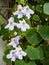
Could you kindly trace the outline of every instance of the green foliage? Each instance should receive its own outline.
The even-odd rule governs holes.
[[[20,5],[21,4],[25,5],[25,2],[28,0],[16,0],[16,3],[17,1]]]
[[[5,54],[3,57],[4,62],[9,63],[11,63],[10,59],[7,59]]]
[[[38,21],[40,20],[40,17],[36,14],[34,14],[33,19],[33,20]]]
[[[28,57],[32,60],[40,59],[40,60],[44,58],[43,55],[43,50],[42,52],[41,48],[33,48],[32,46],[28,46],[28,48],[26,50]]]
[[[28,29],[24,32],[25,31],[20,31],[22,30],[16,27],[15,26],[13,31],[9,31],[9,29],[5,29],[5,25],[7,24],[1,24],[0,22],[0,35],[4,37],[7,41],[7,43],[9,43],[9,39],[16,37],[17,35],[21,36],[21,38],[19,42],[20,42],[20,46],[21,46],[24,51],[25,49],[25,51],[27,54],[27,56],[22,58],[24,59],[22,60],[18,60],[16,57],[16,62],[15,60],[14,65],[42,65],[40,64],[45,65],[49,65],[49,41],[48,43],[49,39],[49,1],[47,0],[15,0],[15,3],[12,9],[13,11],[12,12],[17,10],[18,3],[19,5],[20,3],[23,7],[27,5],[31,8],[30,9],[34,11],[34,12],[33,16],[31,13],[31,18],[29,19],[24,15],[22,18],[18,19],[16,14],[15,17],[13,14],[14,20],[15,23],[19,23],[19,20],[23,20],[23,18],[30,27],[30,29]],[[9,46],[7,46],[7,48],[4,52],[3,60],[7,63],[11,63],[11,59],[7,59],[6,56],[8,53],[9,55],[10,50],[15,49],[13,47]],[[1,22],[2,18],[0,15],[0,20]],[[17,33],[15,36],[15,31]]]
[[[37,64],[33,61],[32,61],[27,64],[28,65],[35,65]]]
[[[15,65],[35,65],[37,64],[33,61],[31,61],[27,63],[21,60],[16,60],[14,64]]]
[[[24,61],[20,60],[16,60],[14,64],[15,65],[25,65]]]
[[[45,14],[49,15],[49,3],[45,3],[43,7],[43,10]]]
[[[33,45],[35,45],[39,44],[42,40],[42,39],[38,33],[37,33],[36,29],[33,28],[33,29],[28,30],[26,34],[26,38],[29,43]]]
[[[45,59],[43,62],[43,65],[49,65],[49,59]]]
[[[40,26],[38,32],[43,39],[45,40],[49,40],[49,26]]]
[[[41,13],[42,11],[42,3],[41,5],[37,5],[36,7],[36,11]]]

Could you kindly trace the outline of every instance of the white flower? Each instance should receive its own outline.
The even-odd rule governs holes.
[[[18,44],[19,44],[20,36],[16,36],[16,37],[11,39],[11,42],[7,45],[10,45],[14,47],[15,49]]]
[[[10,28],[8,29],[12,31],[13,30],[16,23],[14,22],[14,18],[12,17],[11,16],[8,20],[9,23],[5,26],[5,30],[6,28]]]
[[[11,50],[9,55],[8,53],[6,57],[8,58],[6,59],[11,59],[11,61],[15,61],[17,57],[15,53],[16,53],[16,50]]]
[[[27,55],[22,49],[19,45],[16,49],[17,50],[16,55],[18,59],[22,60],[24,55],[24,57]]]
[[[11,50],[9,54],[8,53],[6,57],[8,58],[6,59],[11,59],[11,61],[15,61],[17,59],[15,58],[22,60],[24,56],[25,57],[27,55],[22,49],[19,45],[18,48],[17,46],[15,50]]]
[[[17,19],[18,18],[22,18],[23,16],[23,11],[22,13],[23,7],[20,5],[18,5],[18,10],[15,12],[13,12],[13,15],[18,15]]]
[[[23,18],[22,22],[21,19],[19,22],[21,23],[17,23],[16,27],[17,25],[17,28],[21,28],[22,31],[27,31],[25,30],[30,28],[30,27]]]
[[[28,19],[32,16],[29,14],[34,14],[34,11],[31,10],[28,5],[24,7],[23,11],[24,15],[25,15],[29,18]]]

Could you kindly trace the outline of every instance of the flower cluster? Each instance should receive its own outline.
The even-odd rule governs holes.
[[[24,19],[19,21],[19,23],[15,23],[14,20],[13,16],[12,18],[11,16],[8,21],[9,22],[5,27],[6,30],[7,28],[11,31],[14,30],[14,26],[18,27],[16,28],[21,28],[21,31],[27,31],[25,30],[30,28],[30,27],[26,22]]]
[[[10,61],[15,61],[17,58],[21,60],[24,58],[22,57],[27,55],[26,54],[19,45],[18,47],[15,48],[15,50],[11,50],[10,52],[11,53],[7,55],[7,58],[12,60]]]
[[[14,48],[16,49],[12,50],[11,50],[9,54],[8,53],[6,57],[8,58],[6,59],[11,59],[11,61],[15,61],[17,59],[15,58],[22,60],[24,55],[25,57],[27,55],[22,49],[19,44],[20,36],[16,36],[16,37],[11,39],[11,42],[7,45],[10,45]]]
[[[19,19],[23,17],[24,14],[28,19],[31,17],[31,14],[34,14],[34,11],[31,10],[28,5],[24,7],[23,7],[20,5],[18,5],[18,10],[17,11],[13,13],[13,15],[17,15],[17,17],[19,20],[19,22],[14,21],[14,17],[10,17],[8,20],[8,23],[5,27],[6,30],[7,28],[11,31],[14,30],[14,26],[16,26],[16,28],[21,29],[21,31],[25,32],[27,29],[30,29],[30,27],[24,19]],[[6,57],[8,58],[6,59],[11,59],[11,61],[16,61],[14,60],[18,59],[22,60],[24,55],[25,56],[28,54],[24,52],[20,46],[19,42],[21,38],[20,35],[18,36],[14,37],[16,38],[11,38],[11,42],[7,45],[11,45],[14,49],[15,50],[11,50],[9,54],[8,53]]]
[[[25,16],[29,18],[28,19],[32,16],[29,14],[34,14],[34,11],[31,10],[27,4],[25,7],[23,7],[20,5],[18,5],[18,10],[17,11],[13,13],[13,15],[17,15],[17,18],[22,18],[24,14],[25,15],[27,15]]]

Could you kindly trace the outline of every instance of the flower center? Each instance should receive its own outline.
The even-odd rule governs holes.
[[[22,50],[19,50],[20,53]]]
[[[15,52],[12,52],[12,54],[15,54]]]
[[[16,39],[12,40],[15,42],[16,42]]]
[[[21,23],[23,24],[24,27],[26,23],[25,22]]]
[[[18,12],[21,12],[21,9],[19,9]]]
[[[11,22],[9,22],[9,24],[14,24]]]
[[[29,11],[29,8],[27,6],[26,10]]]

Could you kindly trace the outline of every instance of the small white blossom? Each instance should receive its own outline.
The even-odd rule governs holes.
[[[11,61],[16,61],[14,60],[18,59],[22,60],[24,56],[25,57],[27,55],[22,49],[19,45],[18,48],[17,46],[15,50],[11,50],[9,54],[8,53],[6,57],[8,58],[6,59],[11,59]]]
[[[21,28],[21,31],[27,31],[25,30],[30,28],[30,27],[26,22],[23,18],[22,22],[21,19],[18,24],[17,22],[17,26],[16,24],[17,28]]]
[[[8,23],[5,27],[5,30],[7,28],[12,31],[13,30],[16,23],[15,24],[14,19],[15,18],[11,17],[8,19]]]
[[[11,50],[9,55],[8,53],[6,57],[8,58],[6,59],[11,59],[11,61],[15,61],[17,57],[15,53],[16,53],[16,50]]]
[[[23,13],[22,10],[23,12],[23,7],[20,5],[18,5],[18,10],[15,12],[13,12],[13,15],[17,15],[17,18],[22,18],[23,17]]]
[[[16,54],[18,59],[22,60],[24,55],[24,57],[27,55],[22,49],[19,45],[16,49],[17,50]]]
[[[23,11],[24,15],[25,15],[29,18],[28,19],[32,16],[29,14],[34,14],[34,11],[31,10],[28,5],[24,7]]]
[[[18,44],[19,44],[20,36],[16,36],[16,37],[11,39],[11,42],[7,45],[10,45],[14,47],[15,49]]]

